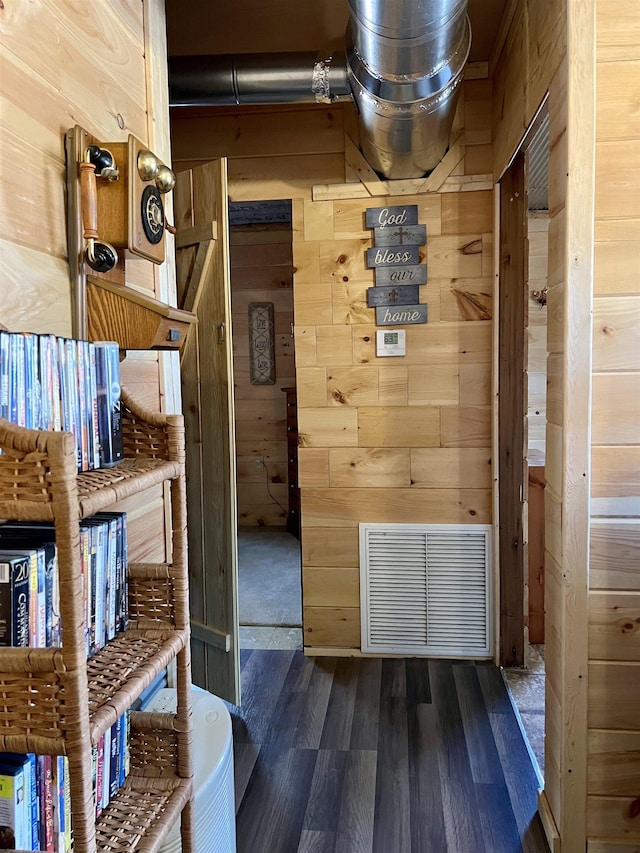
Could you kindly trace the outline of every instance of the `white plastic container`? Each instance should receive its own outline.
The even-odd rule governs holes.
[[[195,853],[236,853],[234,777],[231,718],[225,704],[217,697],[195,686],[192,691],[195,816]],[[159,691],[144,710],[173,713],[176,708],[176,689],[166,688]],[[160,849],[160,853],[181,853],[179,821],[174,826]]]

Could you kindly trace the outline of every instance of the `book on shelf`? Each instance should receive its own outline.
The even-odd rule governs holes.
[[[0,646],[29,647],[29,584],[30,580],[29,566],[30,562],[27,556],[3,552],[0,547],[0,614]]]
[[[9,332],[0,329],[0,417],[8,419],[9,415],[9,382],[10,348],[10,339]]]
[[[2,330],[0,334],[0,416],[19,426],[44,430],[64,430],[73,434],[76,446],[78,472],[116,465],[123,459],[121,413],[119,348],[116,342],[89,342],[43,334],[10,332]]]
[[[5,753],[0,756],[0,845],[7,850],[26,850],[32,848],[31,797],[28,766],[30,761],[27,755],[18,755],[10,753]],[[29,784],[29,792],[26,791]]]
[[[61,645],[61,627],[60,622],[58,561],[55,540],[55,530],[52,524],[36,522],[10,522],[0,525],[0,549],[8,549],[28,551],[30,563],[33,559],[33,550],[35,550],[37,563],[37,608],[30,608],[30,616],[35,615],[36,627],[30,631],[32,636],[37,635],[36,647],[56,647]]]
[[[12,601],[12,607],[21,609],[26,603],[27,609],[28,641],[25,645],[37,648],[44,648],[46,644],[46,627],[45,623],[46,605],[44,582],[44,555],[40,555],[37,548],[23,546],[17,547],[17,542],[0,540],[1,553],[3,558],[24,558],[27,562],[28,584],[28,591],[26,601],[21,597],[16,601]],[[15,616],[21,615],[17,610]],[[42,581],[39,579],[42,572]]]
[[[122,423],[121,418],[119,352],[118,344],[110,341],[99,341],[94,343],[95,349],[97,400],[97,407],[99,430],[99,449],[100,467],[111,467],[119,462],[123,457]]]
[[[0,850],[51,851],[57,853],[72,853],[72,826],[68,760],[66,756],[57,756],[9,753],[0,753]],[[97,818],[123,786],[128,770],[128,713],[124,713],[100,738],[98,744],[93,749],[94,795]]]
[[[58,559],[54,526],[49,522],[19,522],[0,523],[0,645],[28,645],[41,648],[61,645],[60,598]],[[128,608],[126,512],[118,511],[97,514],[80,522],[80,567],[83,583],[83,608],[85,616],[85,643],[87,656],[94,654],[128,627]]]

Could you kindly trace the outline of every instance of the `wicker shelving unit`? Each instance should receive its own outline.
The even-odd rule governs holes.
[[[63,648],[37,649],[10,648],[0,651],[0,750],[68,756],[75,853],[154,853],[177,818],[181,817],[183,853],[194,853],[192,774],[191,693],[183,417],[160,415],[137,406],[124,388],[122,404],[125,459],[118,467],[77,474],[73,436],[68,433],[22,429],[0,418],[0,519],[48,521],[55,523],[59,570]],[[129,628],[88,661],[85,656],[79,521],[129,496],[168,480],[171,488],[172,558],[167,564],[130,564],[129,569]],[[174,658],[177,670],[177,709],[175,714],[131,712],[131,771],[124,785],[96,822],[92,791],[91,750],[101,736]]]

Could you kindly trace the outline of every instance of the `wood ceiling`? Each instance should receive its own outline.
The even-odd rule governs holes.
[[[336,46],[342,46],[348,17],[348,0],[316,0],[312,3],[295,0],[229,0],[225,3],[214,3],[209,0],[167,0],[167,23],[169,54],[174,55],[250,53],[300,51],[329,51]],[[507,4],[506,0],[469,0],[468,9],[473,33],[470,62],[488,60]]]

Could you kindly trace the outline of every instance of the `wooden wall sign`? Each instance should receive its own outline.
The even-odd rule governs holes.
[[[384,326],[427,323],[427,306],[419,304],[419,286],[427,283],[427,265],[420,263],[419,246],[426,244],[427,238],[426,225],[418,223],[418,205],[400,205],[383,208],[367,208],[365,216],[366,226],[374,230],[374,247],[367,249],[367,266],[374,269],[375,287],[367,288],[367,306],[376,308],[376,324]]]
[[[367,249],[367,263],[368,267],[388,267],[392,266],[399,267],[418,264],[420,260],[418,246],[403,245],[399,246],[374,247]]]
[[[396,206],[377,208],[366,208],[365,215],[366,228],[394,228],[398,226],[411,225],[418,225],[418,205],[400,205]]]
[[[378,247],[391,246],[414,245],[420,246],[426,244],[426,224],[407,227],[402,226],[387,228],[374,228],[374,244]]]
[[[401,268],[385,267],[376,267],[374,271],[375,286],[402,285],[406,285],[411,284],[422,285],[426,284],[427,278],[427,266],[422,264],[418,265],[406,266]]]
[[[405,285],[401,286],[383,287],[378,286],[372,287],[367,289],[367,303],[369,307],[381,306],[408,305],[418,302],[419,296],[418,285]]]
[[[427,322],[427,312],[428,306],[425,304],[417,304],[413,305],[404,305],[400,307],[392,306],[376,307],[376,325],[398,325],[419,324]]]
[[[251,302],[248,306],[250,375],[250,384],[255,385],[264,385],[275,384],[276,379],[275,372],[274,308],[273,303]]]

